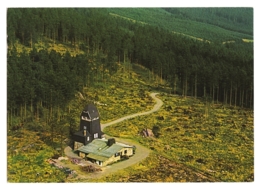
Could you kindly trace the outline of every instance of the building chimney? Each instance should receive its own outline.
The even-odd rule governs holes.
[[[109,146],[113,146],[111,145],[115,144],[115,139],[113,138],[109,138],[111,139],[108,139],[107,145]]]

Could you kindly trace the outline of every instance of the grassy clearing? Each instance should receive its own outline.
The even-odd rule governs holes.
[[[110,175],[103,178],[95,179],[91,180],[94,182],[207,182],[214,181],[214,179],[203,175],[197,172],[195,172],[191,169],[168,159],[153,152],[150,156],[143,161],[133,166],[123,170],[119,171],[115,174]]]
[[[211,43],[211,41],[203,39],[204,38],[200,38],[190,35],[189,35],[182,33],[174,31],[171,31],[175,34],[176,34],[191,38],[192,39],[193,39],[204,42]],[[248,43],[253,43],[253,40],[251,39],[242,39],[243,42]],[[235,41],[233,40],[229,41],[225,41],[221,43],[223,44],[230,43],[235,43]]]
[[[175,34],[182,35],[186,37],[190,37],[189,38],[204,42],[205,40],[205,42],[212,43],[208,40],[206,40],[202,38],[200,38],[193,36],[178,32],[175,31],[171,31]]]
[[[36,182],[64,182],[67,176],[60,170],[56,168],[51,166],[46,160],[54,155],[58,151],[56,151],[42,142],[41,138],[46,134],[42,133],[34,132],[22,129],[8,135],[7,154],[7,170],[8,168],[7,177],[7,181],[12,183],[23,182],[29,182],[27,183]]]
[[[62,43],[56,43],[52,40],[48,38],[44,38],[43,40],[39,41],[33,45],[38,51],[39,51],[43,49],[47,49],[48,51],[49,52],[53,50],[61,54],[65,54],[67,51],[72,55],[70,56],[75,56],[78,54],[84,54],[84,51],[80,50],[79,49],[78,45],[73,46],[69,43],[65,43],[61,44]],[[17,41],[14,45],[14,46],[19,54],[20,53],[24,51],[28,53],[32,50],[32,48],[27,46],[23,45]],[[8,48],[12,48],[14,47],[10,47]]]
[[[233,39],[232,41],[228,41],[222,42],[222,44],[231,43],[235,43],[235,41]]]
[[[253,39],[242,39],[243,42],[246,42],[251,43],[249,42],[253,43],[254,42]]]
[[[115,17],[117,17],[130,21],[134,23],[137,23],[135,22],[142,24],[148,24],[146,23],[141,21],[137,21],[133,19],[126,17],[113,13],[108,13],[111,15]]]
[[[100,114],[102,124],[103,123],[109,122],[130,114],[147,111],[153,108],[155,102],[149,95],[149,86],[142,85],[144,82],[144,78],[132,71],[132,67],[129,71],[125,71],[125,67],[121,65],[119,71],[105,83],[98,83],[90,84],[90,86],[85,87],[81,95],[87,100],[82,100],[81,98],[77,98],[71,102],[71,106],[70,108],[80,113],[86,104],[90,102],[95,102]],[[142,69],[137,66],[135,69]]]
[[[206,174],[209,174],[222,181],[230,181],[235,182],[254,181],[254,153],[253,149],[254,145],[253,124],[253,112],[246,109],[231,107],[225,107],[219,104],[205,106],[205,102],[191,98],[186,98],[164,94],[160,96],[165,103],[163,108],[157,113],[137,118],[111,126],[105,129],[108,134],[113,136],[120,135],[121,137],[126,136],[138,141],[145,146],[153,150],[157,153],[175,162],[181,163],[187,166],[201,171]],[[155,125],[160,128],[159,133],[159,137],[150,139],[140,137],[139,131],[144,128],[148,128],[152,129]]]

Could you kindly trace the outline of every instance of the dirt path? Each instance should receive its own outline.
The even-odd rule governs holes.
[[[150,95],[156,102],[156,103],[153,108],[153,109],[149,110],[151,111],[137,113],[123,117],[113,121],[105,124],[101,124],[101,130],[102,130],[106,127],[123,121],[127,119],[133,118],[139,116],[150,114],[154,112],[158,111],[163,104],[163,102],[158,98],[155,96],[159,93],[151,93]]]
[[[117,140],[116,141],[131,145],[135,145],[136,147],[136,151],[135,155],[129,158],[128,160],[116,163],[102,168],[103,171],[90,174],[82,175],[78,177],[84,179],[97,178],[102,177],[112,173],[130,166],[135,164],[149,156],[150,150],[136,142],[132,140],[128,139],[117,138],[113,137]],[[105,124],[101,124],[101,130],[103,131],[105,127],[121,122],[125,120],[139,116],[150,114],[155,112],[159,110],[163,104],[162,100],[161,100],[155,96],[159,93],[151,93],[150,95],[156,102],[156,103],[153,108],[149,111],[145,112],[141,112],[126,116],[113,121]],[[65,147],[65,154],[68,156],[73,156],[73,151],[72,153],[71,148],[67,147],[66,149]],[[109,138],[111,136],[105,135],[106,138]]]

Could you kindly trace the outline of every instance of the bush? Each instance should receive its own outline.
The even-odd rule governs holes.
[[[159,138],[160,134],[160,128],[157,126],[153,126],[152,130],[154,134],[155,137],[158,138]]]

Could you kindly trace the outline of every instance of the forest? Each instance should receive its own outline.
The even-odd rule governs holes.
[[[155,82],[157,89],[166,84],[170,89],[170,94],[177,94],[184,97],[191,96],[195,99],[199,98],[211,103],[222,103],[227,106],[236,106],[254,109],[254,85],[253,80],[254,68],[253,43],[242,42],[242,36],[252,36],[252,21],[242,30],[240,26],[245,26],[252,13],[250,8],[248,17],[239,17],[239,11],[219,11],[215,9],[209,10],[211,14],[215,13],[219,15],[226,13],[222,20],[214,24],[239,34],[234,37],[235,42],[222,44],[229,38],[221,38],[222,34],[210,42],[193,39],[174,33],[168,29],[151,24],[144,24],[136,22],[111,14],[113,9],[89,8],[9,8],[7,11],[7,28],[8,42],[7,65],[7,125],[8,135],[12,135],[13,131],[23,127],[33,132],[42,130],[51,133],[50,138],[40,138],[48,145],[55,147],[55,134],[61,131],[64,124],[68,125],[68,129],[59,134],[61,138],[77,129],[76,121],[77,116],[70,103],[78,93],[82,93],[87,89],[98,88],[113,81],[113,76],[122,69],[127,73],[127,68],[135,64],[142,66],[149,70],[149,77],[156,75],[158,78]],[[196,18],[197,25],[213,24],[211,19],[203,20],[195,10],[192,14],[184,9],[175,10],[171,9],[157,9],[158,12],[176,13],[178,19]],[[99,96],[88,96],[87,102],[98,100]],[[234,25],[227,24],[226,17],[234,21]],[[57,49],[58,45],[65,45],[68,49]],[[237,40],[240,35],[241,40]]]
[[[9,48],[8,55],[8,111],[19,112],[27,107],[34,108],[39,104],[50,108],[65,103],[63,99],[69,99],[79,89],[77,85],[85,86],[87,78],[94,79],[92,69],[97,72],[116,71],[116,62],[132,62],[141,64],[169,82],[173,88],[172,92],[186,96],[187,95],[211,98],[211,100],[248,107],[253,107],[253,43],[217,44],[203,43],[178,36],[152,26],[135,24],[119,19],[108,17],[105,10],[93,9],[8,9],[8,44]],[[35,42],[45,38],[53,39],[53,43],[64,43],[68,42],[74,47],[84,51],[87,55],[72,57],[66,52],[63,56],[56,52],[47,52],[44,48],[38,52],[34,47]],[[17,53],[13,45],[18,40],[22,45],[30,46],[33,50],[29,53]],[[92,60],[98,58],[103,60]]]
[[[172,8],[163,8],[167,11],[180,18],[188,18],[188,19],[219,26],[220,27],[225,28],[232,31],[235,31],[250,35],[252,36],[253,34],[252,28],[253,24],[253,20],[251,19],[253,16],[253,12],[252,8],[235,8],[230,7],[228,8],[201,8],[197,9],[191,8],[178,8],[180,9]]]
[[[223,42],[235,40],[236,41],[241,41],[241,38],[246,38],[252,39],[253,31],[253,20],[251,19],[253,16],[253,8],[160,8],[162,9],[154,8],[133,8],[135,9],[127,8],[112,8],[108,9],[109,13],[114,16],[119,17],[143,24],[152,25],[166,30],[184,34],[189,36],[193,36],[207,41],[214,41],[214,42],[222,40]]]

